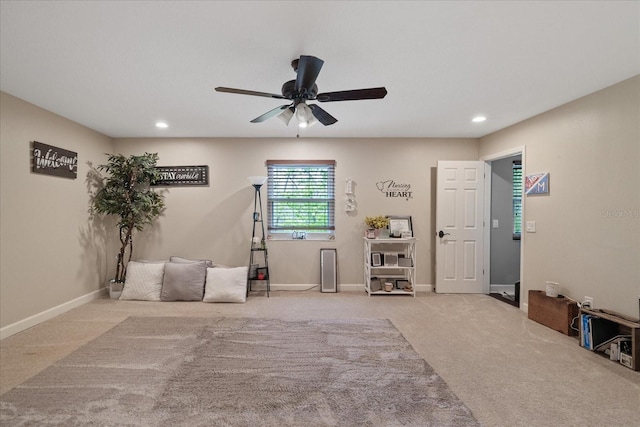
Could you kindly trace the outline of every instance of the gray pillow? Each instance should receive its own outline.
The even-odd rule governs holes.
[[[175,256],[171,256],[170,259],[171,262],[182,263],[190,263],[205,262],[207,267],[210,268],[215,267],[215,265],[212,260],[203,259],[201,260],[193,260]]]
[[[207,267],[205,261],[188,263],[176,262],[169,262],[165,264],[161,293],[160,297],[161,301],[199,301],[203,299]]]

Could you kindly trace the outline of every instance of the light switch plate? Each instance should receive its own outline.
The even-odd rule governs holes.
[[[492,222],[492,228],[496,229],[499,228],[499,220],[497,219],[493,219]]]
[[[527,221],[526,224],[526,232],[531,233],[535,233],[536,231],[536,222],[534,221]]]

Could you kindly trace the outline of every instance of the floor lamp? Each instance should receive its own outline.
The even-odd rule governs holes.
[[[261,196],[261,188],[268,178],[264,176],[252,176],[248,178],[255,190],[254,197],[253,226],[251,245],[250,266],[248,274],[247,287],[247,295],[251,289],[251,285],[254,280],[266,281],[267,289],[267,296],[269,296],[270,288],[270,283],[268,263],[268,257],[267,248],[265,242],[265,237]],[[254,255],[259,252],[262,252],[264,256],[264,264],[260,269],[259,264],[255,272],[251,270],[254,265]],[[256,226],[258,222],[260,225],[261,236],[256,236]],[[256,247],[256,237],[260,238],[259,246]]]

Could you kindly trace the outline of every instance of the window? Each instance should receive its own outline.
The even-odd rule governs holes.
[[[304,239],[308,236],[313,237],[324,237],[328,234],[333,235],[335,228],[335,161],[328,160],[324,161],[309,160],[291,161],[267,160],[268,177],[267,184],[268,192],[267,196],[268,232],[273,237]]]
[[[513,162],[512,169],[512,190],[513,212],[513,239],[518,241],[521,237],[522,223],[522,193],[523,189],[522,185],[522,168],[520,159]]]

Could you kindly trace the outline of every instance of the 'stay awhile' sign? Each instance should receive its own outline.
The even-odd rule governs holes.
[[[42,174],[57,176],[67,178],[75,179],[77,175],[78,156],[76,152],[71,151],[41,143],[33,140],[32,145],[32,172]]]
[[[152,186],[186,186],[209,185],[209,173],[207,165],[202,165],[200,166],[160,166],[156,167],[160,174],[160,179],[152,183]]]
[[[393,180],[388,180],[384,181],[380,181],[376,183],[376,186],[379,191],[384,194],[385,197],[390,198],[403,198],[408,201],[408,200],[413,198],[413,192],[411,189],[411,184],[403,183],[398,183]]]

